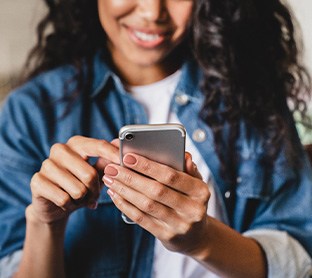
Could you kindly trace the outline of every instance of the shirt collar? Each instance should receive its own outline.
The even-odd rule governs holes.
[[[182,66],[181,71],[182,71],[180,80],[177,86],[176,94],[187,94],[190,101],[201,101],[203,96],[200,90],[199,85],[202,78],[202,72],[194,60],[187,60]],[[109,81],[111,79],[119,89],[123,87],[120,78],[116,75],[112,69],[109,64],[104,61],[104,57],[105,53],[99,52],[95,55],[93,64],[94,72],[94,77],[92,90],[91,97],[95,97],[99,94]]]
[[[187,60],[183,65],[181,69],[182,71],[181,77],[179,82],[177,86],[175,94],[178,95],[187,95],[190,102],[198,102],[202,101],[203,95],[201,90],[200,89],[200,85],[202,80],[203,74],[197,63],[193,60]]]
[[[95,56],[94,57],[93,64],[94,76],[92,90],[91,96],[92,98],[97,96],[105,86],[109,80],[113,75],[114,74],[112,70],[108,64],[104,62],[104,57],[102,56],[106,55],[102,52],[97,52]]]

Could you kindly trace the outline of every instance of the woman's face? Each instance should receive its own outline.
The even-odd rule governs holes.
[[[98,0],[99,17],[102,25],[108,37],[108,46],[117,67],[122,65],[142,67],[154,66],[162,62],[177,46],[184,38],[191,15],[194,0]]]

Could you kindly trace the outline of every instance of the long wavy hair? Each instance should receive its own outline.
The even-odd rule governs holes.
[[[239,135],[240,128],[239,123],[242,118],[248,127],[262,136],[265,153],[262,160],[264,164],[273,164],[281,146],[285,146],[287,158],[293,165],[297,164],[300,151],[294,149],[292,141],[297,139],[288,135],[294,132],[289,130],[287,122],[291,119],[285,110],[287,100],[292,105],[292,112],[297,112],[305,122],[310,121],[305,115],[307,102],[310,98],[311,88],[311,81],[308,73],[300,62],[300,52],[295,37],[294,19],[287,7],[279,0],[197,0],[194,15],[193,33],[194,53],[203,69],[205,77],[203,85],[203,90],[206,94],[205,102],[202,111],[202,115],[207,124],[213,129],[216,149],[222,163],[222,168],[231,182],[235,184],[237,157],[235,151],[235,144]],[[228,128],[225,136],[224,127]]]
[[[214,135],[215,147],[221,162],[223,174],[233,183],[236,176],[236,167],[237,157],[235,148],[239,133],[241,120],[261,135],[264,141],[266,153],[264,161],[271,162],[276,158],[288,130],[285,118],[285,110],[286,100],[290,100],[293,106],[292,110],[304,115],[306,108],[304,97],[310,93],[310,79],[305,69],[300,63],[298,48],[294,37],[295,33],[293,19],[288,8],[279,0],[194,0],[194,9],[189,38],[193,53],[204,73],[202,88],[205,98],[201,113],[201,117],[211,128]],[[38,42],[31,52],[27,64],[29,69],[26,80],[40,73],[65,64],[72,64],[77,68],[78,92],[91,82],[93,77],[91,64],[93,55],[97,50],[105,48],[107,38],[98,19],[97,1],[83,0],[45,0],[49,11],[37,27]],[[83,64],[89,65],[89,74],[86,81],[83,76]],[[296,158],[295,152],[289,143],[289,157]]]

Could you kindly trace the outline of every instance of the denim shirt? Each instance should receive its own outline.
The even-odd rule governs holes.
[[[67,91],[75,87],[74,80],[75,69],[71,66],[64,66],[40,75],[10,94],[1,110],[0,119],[0,259],[22,248],[25,235],[25,207],[31,203],[30,180],[32,175],[40,169],[42,163],[49,155],[50,147],[57,142],[65,142],[74,135],[81,135],[110,141],[118,136],[118,131],[123,125],[147,123],[147,117],[142,106],[133,99],[125,90],[120,80],[103,61],[99,54],[94,57],[94,80],[89,95],[77,94],[77,98],[71,105],[69,112],[64,116],[68,103],[62,99]],[[239,158],[237,183],[235,187],[231,186],[220,176],[220,164],[214,146],[212,133],[209,127],[198,117],[203,101],[203,95],[199,87],[202,73],[194,62],[190,61],[183,65],[181,78],[171,103],[171,110],[176,114],[195,144],[209,168],[216,185],[216,191],[227,216],[229,225],[241,233],[259,229],[268,229],[285,231],[298,240],[311,257],[312,253],[312,173],[310,165],[300,145],[290,114],[286,111],[290,121],[292,136],[300,154],[302,166],[295,169],[289,165],[282,150],[272,169],[265,169],[260,162],[263,150],[262,142],[255,134],[247,139],[245,127],[241,123],[241,134],[237,143],[237,149]],[[153,236],[138,226],[125,224],[104,188],[101,193],[98,208],[94,210],[83,208],[76,211],[70,216],[66,230],[65,241],[65,256],[67,271],[70,277],[150,277],[153,262],[154,240]]]

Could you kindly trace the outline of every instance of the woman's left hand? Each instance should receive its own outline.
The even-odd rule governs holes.
[[[209,189],[207,184],[203,182],[201,176],[193,162],[190,154],[186,153],[185,158],[186,172],[181,172],[162,164],[153,161],[141,156],[134,154],[127,154],[123,160],[127,168],[112,164],[105,167],[103,180],[107,187],[109,187],[108,193],[117,207],[131,219],[142,227],[150,232],[161,241],[167,249],[193,256],[200,251],[201,241],[206,237],[208,217],[207,216],[207,207],[210,195]]]

